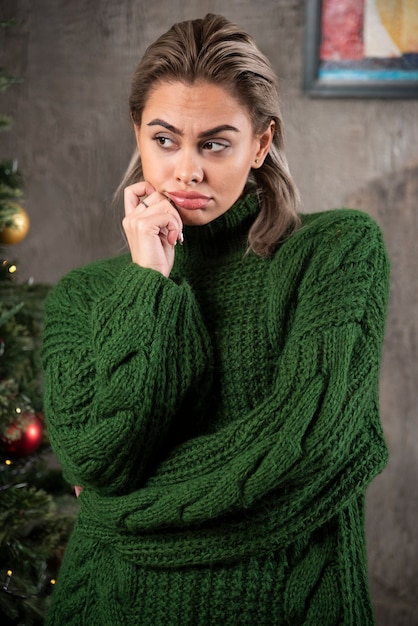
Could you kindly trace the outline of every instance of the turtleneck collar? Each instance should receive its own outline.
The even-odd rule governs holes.
[[[214,220],[203,226],[184,226],[184,245],[176,249],[176,256],[187,258],[189,254],[202,256],[206,258],[216,256],[234,250],[245,250],[248,232],[259,210],[259,204],[255,193],[248,193],[239,199],[223,214]]]

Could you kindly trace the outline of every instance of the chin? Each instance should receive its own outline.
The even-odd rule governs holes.
[[[189,226],[202,226],[207,224],[213,221],[222,215],[225,211],[217,213],[211,212],[205,212],[207,211],[196,209],[198,210],[184,212],[180,210],[179,211],[180,216],[184,225]]]
[[[188,211],[185,213],[179,209],[180,216],[184,225],[189,226],[199,226],[204,225],[211,221],[213,218],[206,214],[200,210]]]

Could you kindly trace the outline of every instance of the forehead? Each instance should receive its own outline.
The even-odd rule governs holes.
[[[221,86],[206,82],[198,82],[191,84],[187,84],[180,82],[162,82],[157,84],[150,93],[145,105],[142,116],[142,122],[147,123],[153,118],[160,118],[185,128],[192,126],[203,128],[225,124],[239,125],[243,130],[251,126],[250,116],[246,108],[226,89]]]

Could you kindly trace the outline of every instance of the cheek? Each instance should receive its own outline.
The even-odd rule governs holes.
[[[222,207],[227,209],[241,196],[248,178],[248,172],[246,168],[242,168],[239,170],[236,168],[226,173],[225,173],[219,181],[216,189],[217,193],[218,201],[220,200]]]
[[[142,157],[142,168],[144,179],[149,182],[157,189],[159,185],[165,178],[164,160],[155,158],[151,155],[146,155]]]
[[[251,169],[251,164],[248,158],[242,158],[239,160],[235,160],[231,167],[223,170],[222,177],[222,185],[225,190],[231,189],[230,190],[232,194],[237,190],[233,187],[239,187],[242,189],[246,182]]]
[[[253,163],[255,153],[251,149],[247,147],[245,150],[243,149],[240,157],[236,160],[233,168],[231,168],[231,174],[234,178],[245,177],[250,173],[251,167]]]

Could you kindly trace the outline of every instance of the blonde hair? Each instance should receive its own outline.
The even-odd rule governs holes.
[[[277,77],[267,57],[259,50],[251,36],[222,16],[207,14],[204,18],[177,23],[148,47],[133,76],[129,101],[131,118],[135,125],[140,126],[142,113],[150,93],[160,82],[175,81],[192,84],[199,80],[223,87],[249,112],[255,134],[264,132],[273,121],[275,125],[274,137],[268,154],[260,168],[252,169],[250,177],[254,183],[260,203],[260,211],[248,235],[249,249],[261,256],[269,256],[283,237],[299,225],[298,208],[299,194],[291,175],[284,152],[283,122],[280,109]],[[140,155],[136,150],[118,190],[143,178]]]

